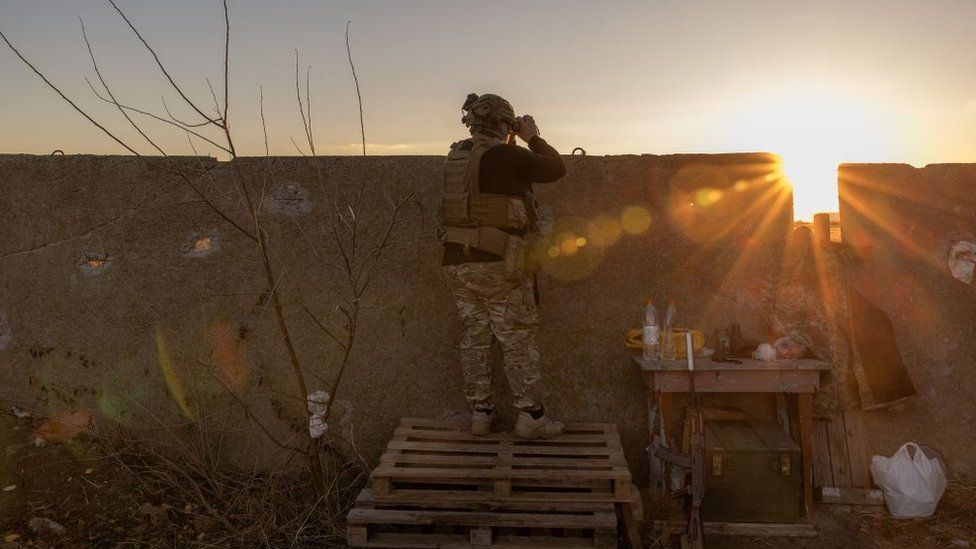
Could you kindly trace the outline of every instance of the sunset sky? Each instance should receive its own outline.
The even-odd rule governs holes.
[[[976,1],[728,1],[404,1],[361,0],[353,2],[231,0],[231,122],[243,154],[264,154],[257,91],[263,85],[271,154],[298,155],[289,138],[304,142],[294,91],[294,49],[301,51],[302,72],[311,64],[313,127],[318,154],[353,154],[359,146],[358,110],[344,44],[345,21],[352,20],[351,41],[363,94],[369,152],[376,154],[443,154],[449,143],[464,135],[459,109],[467,92],[496,92],[510,99],[519,113],[533,113],[545,138],[565,154],[580,145],[590,154],[762,151],[779,153],[795,186],[797,216],[836,208],[835,166],[840,162],[976,162]],[[121,101],[163,114],[161,95],[179,117],[192,118],[151,64],[151,59],[109,4],[98,0],[0,0],[0,29],[66,92],[146,151],[117,113],[94,98],[83,77],[94,77],[77,18],[83,17],[100,65]],[[4,45],[0,47],[0,153],[124,153],[55,96]],[[209,105],[208,76],[221,94],[222,13],[217,0],[118,0],[186,89],[200,102]],[[172,154],[191,153],[184,135],[159,126],[155,132]],[[217,153],[199,142],[200,153]]]

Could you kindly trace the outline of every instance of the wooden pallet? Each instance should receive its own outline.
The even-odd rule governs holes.
[[[604,548],[617,547],[618,506],[629,535],[636,539],[636,515],[639,511],[639,495],[634,489],[614,424],[567,424],[563,435],[553,440],[523,440],[511,433],[498,433],[483,437],[473,436],[455,421],[405,418],[401,420],[378,466],[371,474],[371,488],[364,489],[347,518],[348,544],[353,547],[569,547]]]
[[[567,423],[564,435],[552,440],[523,440],[511,433],[498,433],[483,437],[476,437],[464,431],[459,424],[450,421],[406,418],[401,420],[387,449],[371,476],[372,494],[378,498],[414,497],[504,501],[563,501],[618,502],[631,501],[631,477],[614,424]]]
[[[813,432],[814,460],[814,484],[818,491],[822,503],[857,505],[883,505],[884,501],[880,491],[872,488],[869,470],[862,414],[857,411],[833,413],[816,421]]]
[[[377,497],[370,489],[363,489],[347,519],[347,543],[352,547],[463,547],[534,548],[547,547],[570,548],[613,548],[617,542],[617,520],[614,503],[573,502],[502,502],[463,500],[433,502],[421,497],[392,501],[388,498]]]

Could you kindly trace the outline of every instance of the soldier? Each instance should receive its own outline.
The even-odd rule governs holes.
[[[552,438],[561,435],[564,425],[548,417],[536,391],[540,378],[539,353],[535,340],[538,324],[533,278],[523,269],[528,250],[526,237],[538,230],[536,212],[531,194],[533,183],[554,182],[566,173],[559,153],[539,136],[539,129],[531,116],[516,117],[510,102],[494,94],[469,94],[462,108],[462,122],[469,128],[472,137],[452,144],[445,167],[444,194],[441,211],[445,250],[442,264],[449,280],[463,326],[460,344],[461,366],[467,400],[473,407],[471,429],[473,434],[483,436],[490,432],[495,410],[491,398],[492,369],[488,361],[493,340],[498,340],[503,352],[505,371],[519,412],[514,432],[522,438]],[[515,135],[527,143],[529,150],[516,146]]]

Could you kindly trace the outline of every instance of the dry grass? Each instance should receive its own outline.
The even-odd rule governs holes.
[[[366,480],[368,468],[352,447],[342,451],[335,445],[329,445],[322,462],[327,463],[327,490],[323,496],[317,496],[301,463],[291,463],[296,456],[285,455],[279,465],[265,470],[244,470],[224,464],[224,456],[218,455],[221,444],[201,444],[191,436],[175,438],[165,445],[148,443],[122,431],[96,441],[97,450],[128,476],[129,485],[137,484],[142,499],[150,503],[139,513],[150,519],[150,527],[141,530],[136,541],[141,545],[168,547],[173,545],[207,547],[252,547],[256,545],[269,547],[342,546],[345,538],[345,516]],[[173,530],[184,533],[174,541]]]
[[[857,507],[818,505],[812,520],[819,532],[818,537],[806,539],[723,537],[710,536],[707,540],[709,549],[748,547],[795,549],[851,548],[880,549],[976,547],[976,485],[954,478],[949,480],[948,487],[935,515],[922,519],[898,519],[890,516],[885,507]],[[644,539],[644,547],[655,549],[679,548],[678,540],[661,529],[647,529]],[[679,505],[672,505],[670,509],[674,520],[684,519]]]
[[[6,460],[0,459],[0,475],[6,484],[16,485],[16,490],[0,494],[0,547],[337,547],[345,544],[345,517],[367,477],[368,467],[352,445],[339,440],[323,446],[327,489],[318,497],[309,480],[304,456],[283,450],[259,467],[246,470],[232,464],[233,453],[221,435],[201,421],[164,429],[132,431],[122,426],[38,449],[28,444],[39,420],[17,419],[0,412],[0,439],[9,442]],[[54,520],[65,527],[65,535],[54,540],[32,532],[28,525],[35,516]],[[2,540],[10,535],[15,540],[6,545]]]

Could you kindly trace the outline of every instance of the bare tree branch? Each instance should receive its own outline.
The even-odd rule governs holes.
[[[362,152],[364,161],[363,165],[364,175],[366,166],[365,162],[366,154],[366,141],[364,121],[362,99],[358,77],[353,62],[349,40],[349,28],[351,24],[351,20],[347,22],[345,35],[347,54],[356,89],[359,106],[359,110],[362,142]]]
[[[181,120],[177,118],[172,113],[169,108],[164,96],[160,96],[165,111],[170,118],[175,122],[185,127],[190,128],[197,128],[211,125],[211,122],[205,122],[194,124],[188,123]]]
[[[219,144],[205,136],[186,127],[182,126],[178,123],[149,112],[127,105],[119,103],[109,98],[103,96],[88,82],[90,87],[95,95],[101,100],[107,103],[112,104],[122,109],[136,113],[173,126],[187,133],[212,145],[229,154],[230,151],[224,146]]]
[[[292,143],[301,156],[306,156],[306,154],[302,150],[294,139],[293,137],[289,136],[290,139]]]
[[[322,331],[334,341],[342,347],[345,348],[346,344],[341,341],[327,328],[323,324],[308,308],[306,305],[299,300],[298,302],[306,314],[311,318],[318,328]]]
[[[310,90],[310,66],[306,76],[306,96],[304,104],[302,98],[300,85],[299,68],[299,52],[296,48],[295,53],[295,83],[296,95],[307,143],[310,147],[311,155],[315,156],[315,151],[313,135],[311,129],[311,115]],[[308,113],[306,116],[306,107],[306,103]]]
[[[107,94],[111,97],[113,105],[114,103],[119,111],[135,130],[154,148],[163,156],[167,156],[163,149],[156,144],[135,122],[124,109],[119,106],[116,98],[108,85],[101,72],[93,52],[92,47],[87,35],[83,19],[79,17],[83,37],[92,62],[93,68]],[[86,77],[86,81],[91,87],[91,84]]]
[[[270,156],[268,138],[267,127],[264,112],[264,106],[263,87],[259,87],[259,103],[260,115],[262,126],[266,156]],[[262,199],[263,197],[263,191],[262,193]]]
[[[29,61],[21,53],[9,40],[5,34],[0,29],[0,37],[15,54],[25,64],[54,91],[76,111],[113,140],[135,156],[143,156],[114,134],[104,126],[99,123],[67,96]],[[167,171],[165,168],[159,167]]]
[[[223,0],[223,8],[225,24],[224,70],[224,107],[222,119],[222,127],[226,133],[228,148],[232,151],[231,154],[236,159],[236,149],[233,142],[229,126],[228,116],[229,106],[229,54],[230,32],[231,28],[227,0]]]
[[[206,78],[205,81],[207,83],[211,96],[213,103],[213,108],[215,113],[219,116],[221,111],[220,108],[220,104],[216,96],[216,94],[211,81],[209,78]]]
[[[151,54],[160,70],[177,92],[187,104],[203,118],[208,122],[222,128],[222,123],[218,120],[212,119],[208,116],[191,100],[188,97],[167,70],[154,50],[127,16],[118,6],[114,0],[107,0],[111,6],[115,9],[140,41]]]

